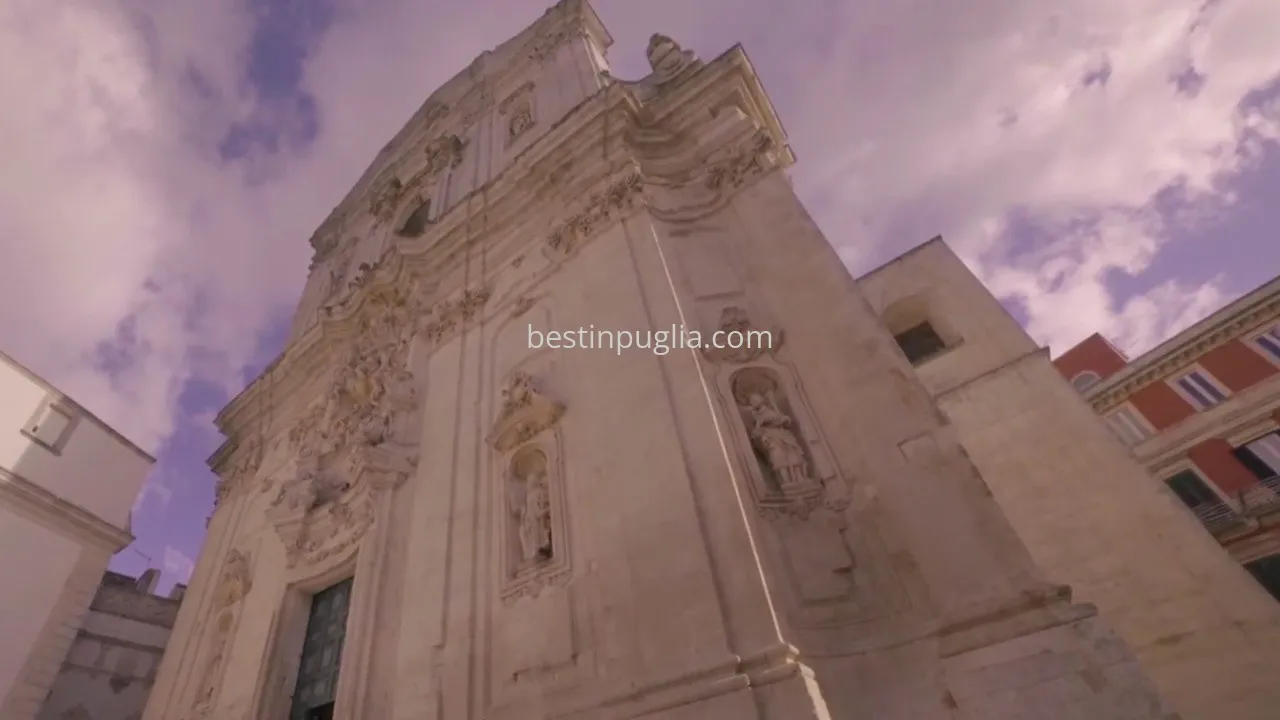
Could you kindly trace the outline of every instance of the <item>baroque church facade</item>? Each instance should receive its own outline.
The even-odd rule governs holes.
[[[1174,717],[1132,651],[1094,608],[1043,576],[925,386],[795,195],[785,171],[794,160],[778,118],[740,46],[706,62],[661,34],[649,42],[650,75],[634,83],[611,77],[603,55],[612,39],[586,1],[563,0],[522,33],[479,59],[430,97],[313,237],[314,260],[287,350],[217,418],[228,440],[210,461],[220,477],[218,503],[144,719],[535,720],[539,718],[975,719],[1169,720]],[[709,333],[725,324],[773,331],[772,347],[755,351],[627,353],[529,348],[526,329],[688,327]]]

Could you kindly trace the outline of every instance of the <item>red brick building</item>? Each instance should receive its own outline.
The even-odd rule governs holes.
[[[1273,594],[1280,600],[1280,278],[1276,278],[1138,358],[1130,359],[1096,333],[1054,360],[1056,366],[1133,449],[1136,456],[1199,518],[1209,532]]]

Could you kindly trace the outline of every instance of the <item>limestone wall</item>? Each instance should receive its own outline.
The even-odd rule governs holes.
[[[997,301],[942,243],[931,243],[859,280],[882,309],[900,298],[927,293],[933,319],[958,327],[961,337],[953,350],[925,362],[918,371],[960,433],[961,441],[1025,544],[1051,579],[1071,584],[1078,600],[1094,603],[1135,649],[1148,672],[1187,720],[1260,719],[1273,717],[1280,695],[1273,671],[1280,659],[1280,647],[1276,641],[1280,607],[1242,570],[1161,483],[1153,479],[1056,370]]]

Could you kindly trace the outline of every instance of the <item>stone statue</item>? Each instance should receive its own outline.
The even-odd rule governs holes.
[[[753,441],[765,455],[782,490],[797,488],[812,482],[808,469],[807,457],[803,447],[793,429],[791,419],[768,402],[760,394],[752,394],[748,400],[748,410],[752,420],[750,432]]]
[[[697,61],[696,55],[691,51],[684,50],[671,38],[661,34],[654,34],[650,39],[647,48],[646,55],[653,73],[654,80],[659,84],[669,81],[688,67]]]
[[[349,256],[334,261],[329,271],[329,280],[324,295],[326,301],[333,299],[342,291],[351,260]]]
[[[553,554],[551,526],[551,510],[549,492],[545,474],[541,471],[533,471],[523,482],[523,497],[518,493],[513,493],[512,502],[512,512],[518,522],[518,531],[522,555],[522,565],[531,565],[551,558]]]

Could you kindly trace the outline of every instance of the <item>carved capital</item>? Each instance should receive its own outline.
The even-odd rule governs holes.
[[[518,371],[511,376],[503,392],[503,404],[487,439],[493,449],[503,452],[510,450],[556,424],[563,415],[566,409],[564,405],[541,392],[532,376]]]
[[[361,447],[353,452],[350,461],[351,473],[357,485],[366,483],[374,490],[392,490],[399,487],[410,477],[417,467],[417,457],[398,450],[393,450],[382,447]]]

